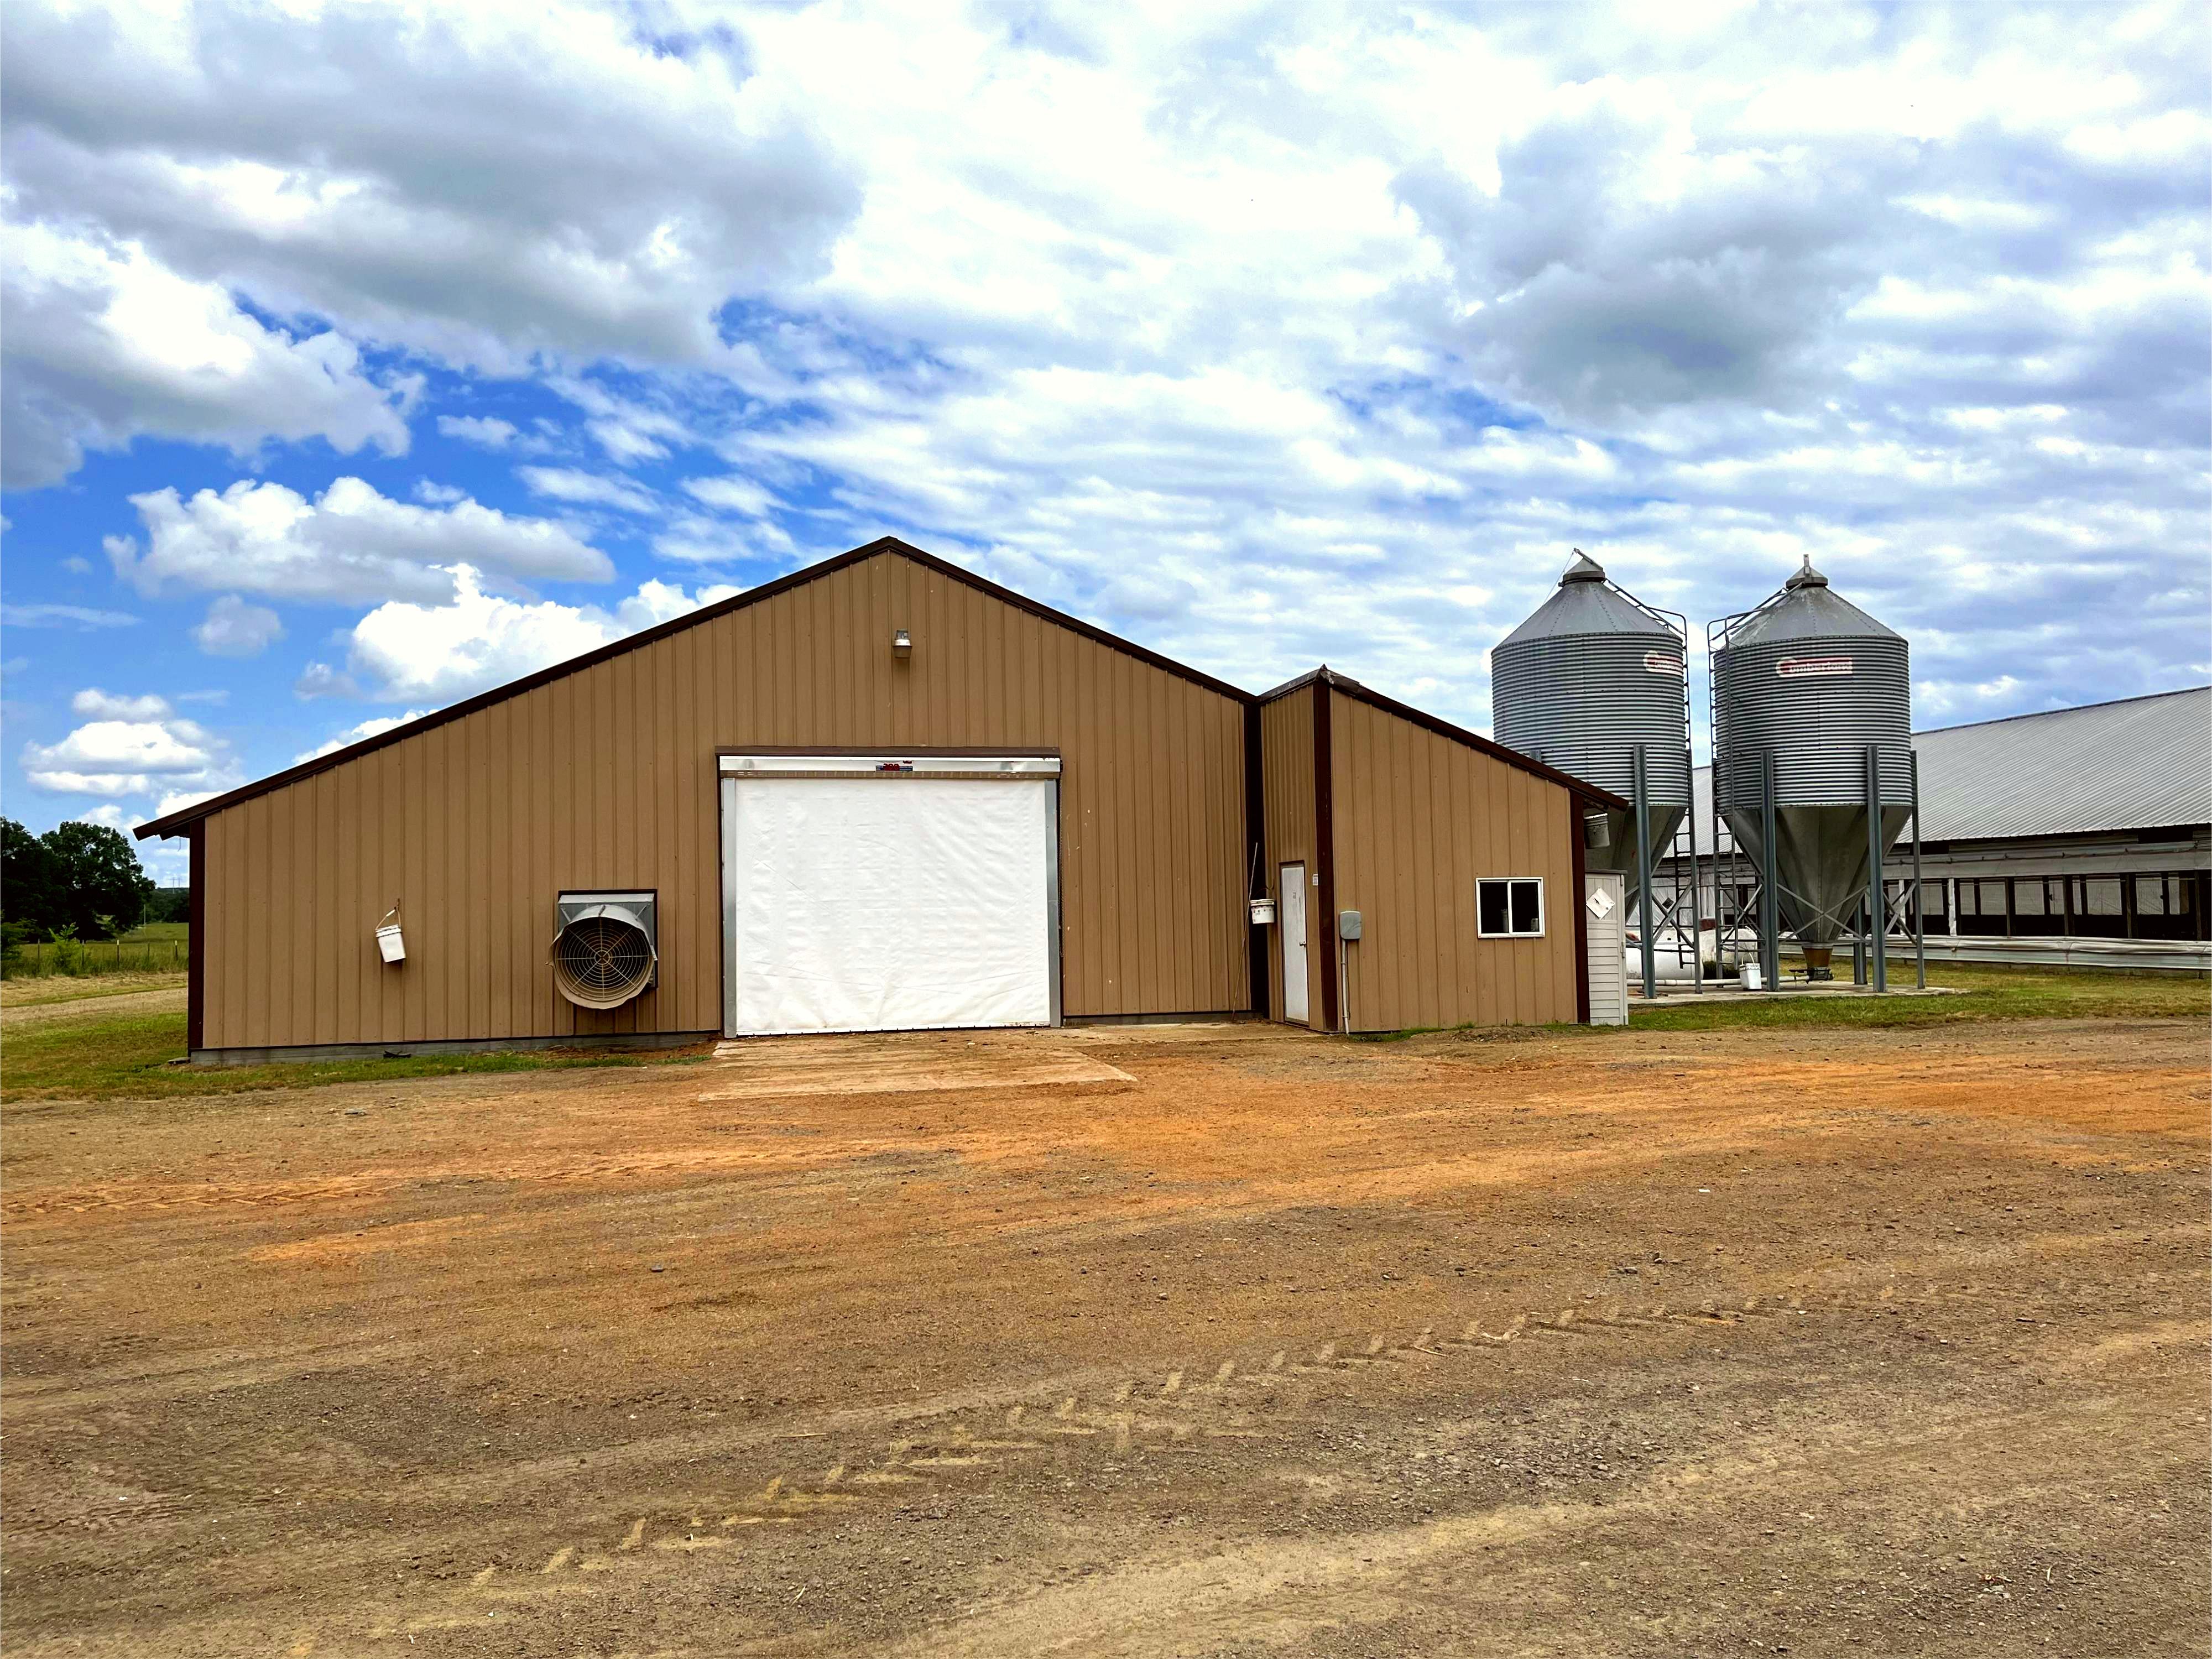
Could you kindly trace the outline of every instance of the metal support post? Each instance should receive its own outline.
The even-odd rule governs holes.
[[[1923,886],[1921,828],[1917,749],[1911,752],[1910,771],[1913,831],[1912,848],[1912,915],[1914,925],[1917,988],[1927,988],[1924,921],[1924,890]],[[1947,917],[1951,914],[1947,895]]]
[[[1879,993],[1887,989],[1885,940],[1887,930],[1883,869],[1883,844],[1880,753],[1877,746],[1869,745],[1865,751],[1865,784],[1869,829],[1869,865],[1868,880],[1868,935],[1869,940],[1873,989]]]
[[[1776,850],[1777,815],[1773,754],[1768,750],[1761,754],[1761,791],[1762,848],[1761,851],[1759,939],[1762,975],[1767,990],[1778,988],[1779,966],[1779,902]]]
[[[1688,838],[1692,926],[1691,961],[1693,992],[1701,994],[1703,988],[1702,937],[1702,902],[1700,891],[1698,841],[1695,832],[1694,798],[1684,816]],[[1693,780],[1694,771],[1690,753],[1685,750],[1685,777]],[[1718,870],[1717,855],[1716,850],[1716,884],[1717,908]],[[1718,951],[1718,931],[1717,926],[1717,960]]]
[[[1656,997],[1656,946],[1649,822],[1646,752],[1644,745],[1638,744],[1632,753],[1632,805],[1635,818],[1642,994],[1648,1005]]]
[[[1722,757],[1716,747],[1710,772],[1711,786],[1708,795],[1710,843],[1713,849],[1717,930],[1716,934],[1717,958],[1729,933],[1719,850],[1721,817],[1719,802],[1722,782]],[[1729,872],[1732,877],[1738,849],[1732,848]],[[1740,971],[1741,965],[1740,957],[1735,957],[1734,964]],[[1741,920],[1740,908],[1735,921],[1740,930]],[[1694,817],[1694,798],[1690,807],[1691,815]]]

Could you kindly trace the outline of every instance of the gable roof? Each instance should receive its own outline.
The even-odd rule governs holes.
[[[1573,794],[1594,804],[1625,809],[1629,803],[1612,793],[1372,689],[1330,669],[1325,664],[1252,699],[1258,705],[1268,704],[1318,681],[1348,697],[1412,723],[1441,737],[1569,790]]]
[[[1237,702],[1250,703],[1249,692],[1035,600],[894,537],[887,536],[556,664],[324,756],[320,756],[135,827],[137,839],[174,836],[194,822],[328,770],[348,762],[708,622],[785,593],[880,555],[896,555],[994,599]]]
[[[1988,839],[2175,827],[2212,822],[2212,686],[2158,694],[1917,732],[1912,740],[1919,757],[1925,839]]]
[[[878,556],[896,555],[996,600],[1250,708],[1270,700],[1289,686],[1261,697],[1000,585],[894,537],[887,536],[462,701],[407,723],[136,826],[137,839],[173,836],[208,817],[343,765],[355,759],[716,618],[769,599]],[[1450,738],[1613,805],[1611,795],[1332,674],[1331,684]]]

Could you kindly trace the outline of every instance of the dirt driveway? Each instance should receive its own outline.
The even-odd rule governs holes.
[[[2202,1024],[1966,1025],[1919,1032],[1594,1034],[1358,1045],[1248,1026],[761,1047],[731,1064],[449,1079],[165,1103],[9,1108],[4,1140],[7,1648],[22,1655],[1158,1655],[2202,1654],[2208,1624],[2207,1092]]]

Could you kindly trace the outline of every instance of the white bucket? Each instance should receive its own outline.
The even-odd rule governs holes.
[[[1255,926],[1273,926],[1276,920],[1276,902],[1272,899],[1261,898],[1249,901],[1250,922]]]
[[[1750,991],[1757,991],[1764,988],[1763,975],[1759,964],[1754,963],[1743,964],[1741,975],[1742,988]]]
[[[400,963],[406,959],[401,926],[395,921],[379,927],[374,933],[382,961],[386,964]]]

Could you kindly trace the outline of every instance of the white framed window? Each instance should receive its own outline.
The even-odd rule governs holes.
[[[1478,933],[1485,938],[1540,938],[1546,933],[1542,879],[1538,878],[1486,878],[1478,879]]]

